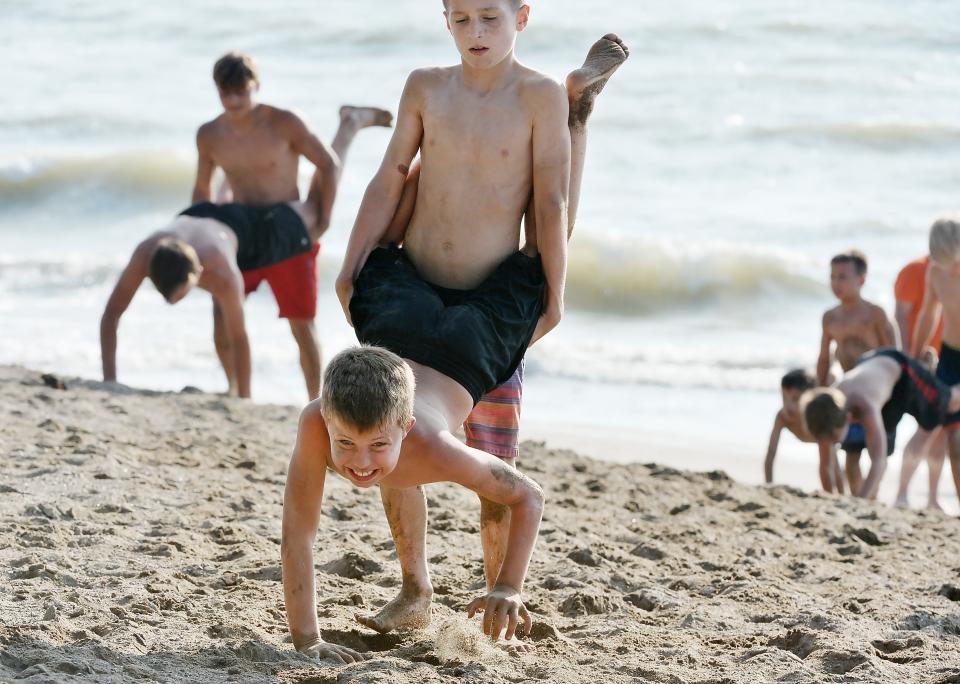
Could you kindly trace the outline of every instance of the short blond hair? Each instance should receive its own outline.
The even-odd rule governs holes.
[[[829,437],[837,430],[845,425],[847,418],[846,396],[841,392],[833,388],[820,387],[805,392],[800,401],[803,416],[808,432],[815,438],[819,440]]]
[[[320,399],[321,412],[326,417],[332,415],[361,431],[392,425],[406,426],[413,417],[415,381],[412,369],[402,358],[384,348],[372,346],[361,346],[342,351],[331,360],[324,374],[323,388]]]
[[[953,212],[940,217],[933,224],[930,230],[929,241],[930,255],[932,260],[942,265],[948,265],[960,259],[960,213]]]

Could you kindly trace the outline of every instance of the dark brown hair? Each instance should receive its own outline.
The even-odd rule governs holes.
[[[781,389],[786,390],[798,390],[805,391],[816,387],[816,381],[813,375],[807,369],[798,368],[790,371],[783,376],[781,380]]]
[[[163,297],[168,301],[178,288],[188,281],[189,276],[197,271],[196,264],[193,258],[184,249],[186,243],[168,238],[160,241],[151,256],[149,267],[149,277]]]
[[[252,57],[243,53],[233,51],[220,58],[213,67],[213,79],[219,90],[227,92],[241,90],[246,90],[250,83],[260,84],[257,66]]]
[[[843,264],[850,263],[854,265],[855,271],[858,276],[865,276],[867,272],[867,259],[864,253],[858,250],[853,249],[846,252],[835,255],[831,260],[831,266],[837,264]]]
[[[835,431],[844,426],[847,417],[846,398],[840,391],[832,388],[818,388],[807,392],[801,399],[804,419],[808,430],[813,437],[819,440],[831,436]]]

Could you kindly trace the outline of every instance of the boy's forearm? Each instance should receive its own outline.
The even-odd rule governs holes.
[[[827,377],[829,373],[831,359],[822,355],[818,357],[817,368],[817,381],[818,385],[822,386],[827,384]]]
[[[543,492],[533,483],[522,500],[511,506],[511,517],[506,551],[496,583],[497,586],[509,587],[521,593],[529,563],[537,537],[544,504]]]
[[[916,323],[913,337],[910,344],[909,355],[914,358],[918,358],[921,354],[926,343],[932,331],[932,316],[930,311],[925,308],[921,313]]]
[[[105,382],[116,382],[116,356],[118,319],[105,313],[101,319],[100,330],[100,337],[103,377]]]
[[[537,212],[544,222],[543,227],[539,232],[538,240],[546,284],[545,311],[562,314],[567,266],[566,213],[566,201],[559,201],[555,203],[549,203],[546,209],[542,208]]]
[[[385,179],[382,172],[378,172],[367,188],[355,223],[350,236],[339,279],[354,281],[369,255],[377,245],[389,226],[398,205],[404,177],[397,172],[397,179]]]
[[[332,212],[335,201],[338,185],[336,171],[332,168],[324,172],[322,178],[319,189],[320,195],[317,206],[317,234],[321,235],[327,231],[331,222]]]
[[[295,649],[300,651],[321,641],[316,613],[316,604],[313,565],[312,540],[298,540],[294,542],[284,536],[281,545],[283,590],[287,615],[288,626]]]

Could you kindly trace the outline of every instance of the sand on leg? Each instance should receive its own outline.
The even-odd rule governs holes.
[[[379,632],[426,627],[430,623],[432,590],[426,559],[426,538],[427,508],[422,488],[386,489],[381,485],[381,496],[394,540],[402,573],[402,586],[398,596],[373,615],[355,616],[360,623]],[[417,422],[404,441],[401,454],[406,458],[416,458],[427,450],[444,460],[451,451],[471,450],[452,434],[466,418],[472,406],[472,400],[466,390],[454,381],[434,370],[408,360],[417,382],[414,414]]]
[[[425,493],[422,487],[397,489],[381,486],[381,498],[391,531],[402,572],[402,584],[399,594],[374,615],[356,615],[356,620],[363,625],[381,633],[397,629],[420,629],[429,625],[431,617],[432,587],[426,559],[426,541],[427,509]]]

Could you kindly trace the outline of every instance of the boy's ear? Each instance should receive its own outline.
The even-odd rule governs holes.
[[[524,30],[528,24],[531,7],[529,5],[525,4],[518,9],[516,28],[517,32]]]
[[[403,426],[404,433],[404,437],[406,437],[415,424],[417,419],[413,416],[407,424]]]

